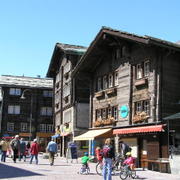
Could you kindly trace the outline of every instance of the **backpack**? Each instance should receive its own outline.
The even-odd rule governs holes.
[[[108,158],[110,157],[110,147],[106,145],[107,146],[104,146],[102,151],[103,157]]]

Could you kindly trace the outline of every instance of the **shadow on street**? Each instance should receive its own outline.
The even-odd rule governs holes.
[[[35,173],[30,171],[18,168],[3,164],[0,163],[0,179],[7,178],[23,177],[32,176],[40,175],[43,176],[42,174]]]

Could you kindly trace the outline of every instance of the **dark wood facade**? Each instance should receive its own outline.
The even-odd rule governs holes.
[[[72,140],[73,142],[73,137],[78,135],[86,130],[89,126],[88,121],[89,123],[89,89],[86,88],[88,81],[87,77],[85,82],[82,77],[72,79],[71,75],[72,71],[75,67],[81,57],[85,52],[86,48],[82,46],[78,46],[58,43],[55,46],[51,61],[49,67],[47,74],[48,77],[52,77],[54,80],[54,102],[55,122],[55,126],[57,130],[57,133],[60,133],[60,152],[61,156],[66,156],[68,145]]]
[[[163,118],[171,114],[178,112],[177,106],[173,106],[180,98],[179,90],[180,90],[179,82],[180,72],[179,70],[180,66],[180,46],[177,44],[146,36],[140,36],[104,27],[103,27],[89,47],[78,65],[73,72],[73,76],[78,76],[79,73],[83,76],[89,75],[87,76],[91,78],[90,91],[90,104],[91,118],[90,127],[95,128],[102,128],[111,127],[115,130],[114,132],[116,145],[116,149],[118,152],[118,140],[119,138],[123,139],[133,147],[133,155],[137,157],[139,166],[141,166],[141,159],[151,159],[166,158],[169,156],[168,147],[168,136],[167,125]],[[158,125],[162,125],[162,130],[153,130]],[[133,132],[128,128],[136,128],[135,127],[141,131]],[[122,129],[127,130],[127,133],[118,133],[118,128],[121,132]],[[149,128],[150,129],[143,132],[140,130],[144,127]]]
[[[0,76],[0,83],[2,94],[2,102],[1,106],[2,110],[1,125],[1,137],[18,135],[28,141],[34,139],[32,138],[37,138],[41,146],[43,152],[48,141],[49,141],[54,133],[53,115],[52,108],[52,100],[53,92],[52,94],[53,86],[52,79],[39,78],[35,78],[18,76]],[[22,94],[25,97],[22,100]]]

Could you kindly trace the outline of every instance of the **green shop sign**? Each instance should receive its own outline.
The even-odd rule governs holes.
[[[122,118],[126,118],[128,115],[129,114],[129,110],[128,106],[124,105],[120,107],[120,115]]]

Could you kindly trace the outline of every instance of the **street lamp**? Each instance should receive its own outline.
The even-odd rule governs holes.
[[[30,89],[25,89],[22,93],[21,97],[19,98],[22,99],[26,99],[25,94],[25,93],[29,91],[30,93],[31,91],[30,102],[30,120],[29,133],[30,133],[29,136],[29,141],[31,141],[31,139],[32,133],[31,135],[32,131],[32,113],[33,101],[33,97],[32,90]]]

